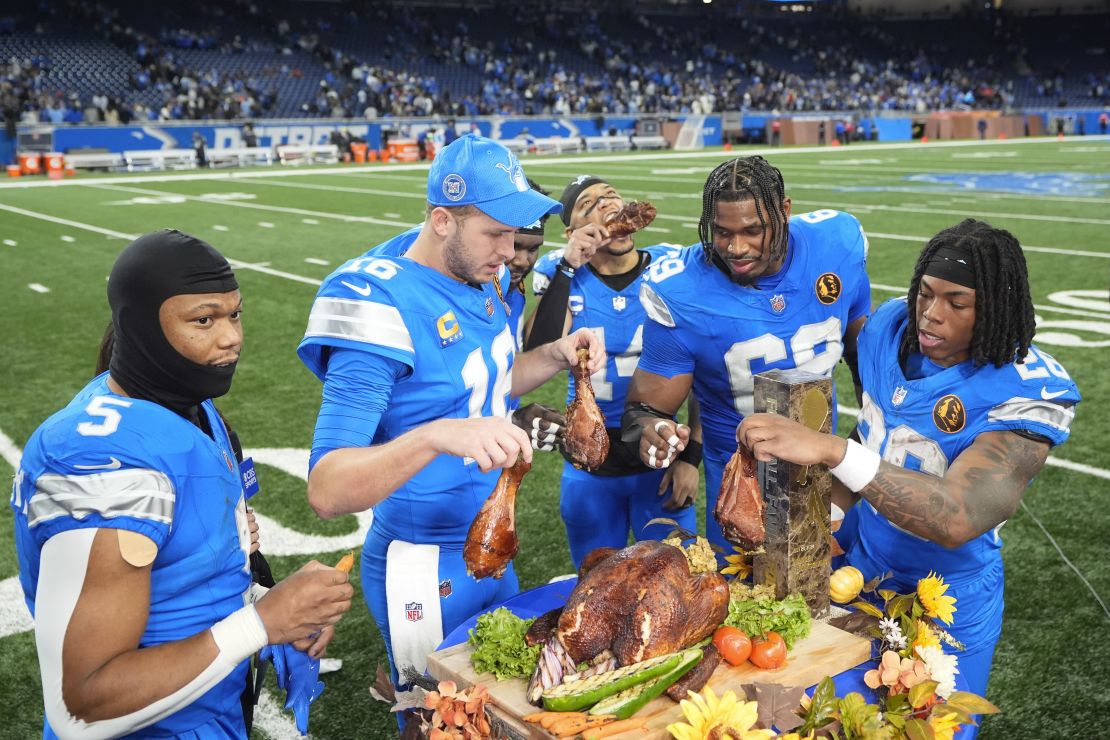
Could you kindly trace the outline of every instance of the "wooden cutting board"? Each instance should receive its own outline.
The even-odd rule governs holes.
[[[870,641],[821,622],[814,622],[810,636],[798,642],[788,656],[787,663],[779,669],[762,670],[749,663],[734,667],[722,662],[708,682],[718,695],[744,684],[758,682],[807,687],[812,686],[826,676],[832,676],[856,666],[870,658],[871,650]],[[431,654],[428,659],[428,672],[438,680],[453,680],[462,688],[481,682],[488,687],[495,711],[522,738],[550,738],[555,737],[537,726],[521,721],[523,716],[539,710],[525,700],[526,679],[497,681],[493,675],[476,673],[470,661],[471,648],[466,642]],[[663,696],[652,701],[634,716],[647,720],[648,731],[636,735],[648,740],[669,738],[665,728],[670,723],[682,720],[682,714],[678,704]]]

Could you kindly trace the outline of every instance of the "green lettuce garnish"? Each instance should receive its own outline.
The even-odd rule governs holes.
[[[522,619],[503,606],[493,611],[479,616],[475,628],[469,630],[468,643],[474,648],[470,659],[476,671],[492,673],[500,680],[517,677],[530,677],[535,669],[541,648],[540,644],[529,648],[524,638],[534,619]]]
[[[792,649],[796,641],[809,635],[811,630],[811,618],[809,610],[801,594],[793,594],[780,601],[772,598],[755,599],[739,601],[731,600],[729,604],[729,612],[724,624],[739,628],[752,637],[762,635],[769,631],[777,632],[784,640],[788,649]]]

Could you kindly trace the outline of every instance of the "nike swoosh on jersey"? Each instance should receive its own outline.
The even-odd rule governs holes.
[[[365,297],[369,296],[373,287],[367,284],[359,286],[345,281],[340,281],[343,285],[349,288],[353,291]]]
[[[122,464],[118,459],[110,455],[108,464],[96,465],[74,465],[74,468],[86,470],[112,470],[121,468]]]
[[[1042,387],[1041,391],[1041,395],[1042,399],[1047,400],[1052,400],[1068,393],[1068,389],[1053,392],[1049,392],[1046,387]]]

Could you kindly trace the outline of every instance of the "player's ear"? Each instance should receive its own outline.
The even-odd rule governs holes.
[[[435,207],[430,213],[427,220],[432,229],[440,238],[447,238],[450,229],[450,225],[453,220],[451,213],[446,207]]]
[[[792,200],[788,197],[784,197],[783,202],[783,212],[785,220],[789,220],[791,213]]]

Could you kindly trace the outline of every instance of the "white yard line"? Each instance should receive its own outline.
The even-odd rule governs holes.
[[[1058,248],[1022,245],[1023,251],[1054,254],[1110,259],[1110,251],[1106,252],[1078,250],[1073,250]],[[866,231],[868,239],[881,239],[901,241],[909,241],[924,245],[929,241],[929,237],[923,237]]]
[[[31,218],[46,221],[105,235],[105,236],[130,241],[136,239],[138,235],[107,229],[86,223],[52,216],[38,212],[6,205],[0,203],[0,210],[7,211]],[[284,272],[270,268],[264,265],[245,262],[228,257],[228,262],[237,269],[246,269],[306,284],[318,286],[321,282],[315,279]]]
[[[55,217],[29,210],[0,204],[0,210],[5,210],[22,215],[127,240],[133,240],[138,236],[99,227],[81,222]],[[245,269],[310,285],[318,286],[322,282],[317,279],[273,269],[261,264],[245,262],[228,257],[229,263],[237,269]],[[1082,316],[1105,319],[1106,315],[1086,312],[1076,309],[1060,308],[1043,305],[1034,305],[1037,310],[1078,315]],[[233,201],[208,201],[196,198],[190,198],[205,203],[214,203],[233,206],[258,207],[258,204],[250,204]],[[896,293],[905,292],[907,288],[874,283],[872,287]],[[350,221],[351,217],[324,212],[312,212],[322,217]],[[554,242],[549,245],[554,248],[565,247],[565,243]],[[265,208],[285,210],[277,206]],[[398,225],[407,227],[411,224],[398,223]],[[160,191],[142,191],[149,193],[157,193]]]
[[[264,186],[294,188],[300,189],[359,194],[378,195],[388,197],[397,197],[418,199],[422,201],[426,201],[426,194],[401,192],[394,190],[386,190],[306,183],[278,182],[269,182],[257,179],[244,179],[239,182]]]
[[[172,193],[180,196],[191,202],[290,214],[331,219],[351,223],[365,223],[410,228],[415,224],[391,220],[378,219],[366,216],[356,216],[288,207],[267,205],[240,201],[216,199],[209,199],[197,196]],[[136,188],[115,184],[91,185],[92,189],[136,193],[146,195],[166,195],[167,191]]]
[[[1033,514],[1026,504],[1023,499],[1020,503],[1021,508],[1025,511],[1051,544],[1065,564],[1073,571],[1090,592],[1093,597],[1110,620],[1110,610],[1097,592],[1084,575],[1072,562],[1065,554],[1060,546],[1055,539],[1048,531],[1038,518]]]

